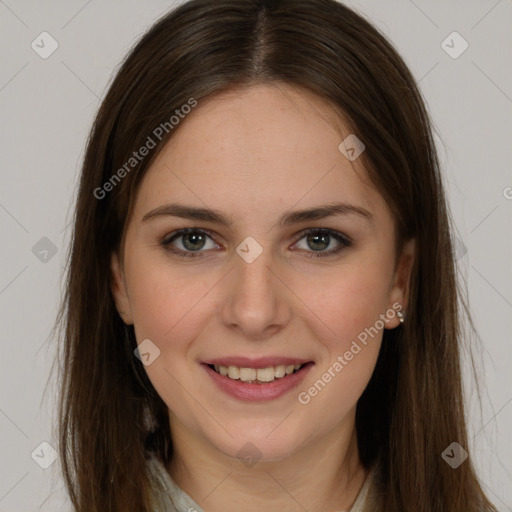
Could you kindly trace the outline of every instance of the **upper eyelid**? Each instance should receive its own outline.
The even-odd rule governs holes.
[[[212,240],[216,240],[214,236],[212,236],[213,231],[207,229],[199,228],[183,228],[174,231],[164,236],[163,241],[168,243],[175,238],[178,238],[192,232],[206,233]]]

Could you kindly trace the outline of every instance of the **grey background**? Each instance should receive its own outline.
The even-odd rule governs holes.
[[[174,5],[173,1],[97,0],[48,1],[0,0],[1,66],[0,70],[1,150],[0,224],[2,236],[0,275],[0,313],[2,329],[0,369],[0,511],[70,511],[59,475],[58,461],[45,470],[35,462],[50,461],[51,449],[39,444],[44,441],[57,446],[52,425],[56,393],[51,380],[44,394],[55,352],[55,341],[49,337],[59,302],[64,258],[70,235],[69,226],[81,159],[92,120],[114,71],[130,47],[155,19]],[[365,15],[392,40],[420,82],[438,133],[438,144],[450,206],[458,229],[460,277],[467,282],[469,298],[482,347],[475,352],[478,371],[482,377],[482,411],[478,407],[476,388],[468,384],[467,395],[470,417],[470,444],[466,449],[475,460],[487,492],[501,511],[512,511],[512,385],[511,369],[512,291],[511,268],[512,175],[511,170],[512,95],[511,36],[512,0],[433,1],[407,0],[354,0],[346,3]],[[58,42],[58,50],[44,60],[30,46],[44,30]],[[440,44],[455,30],[470,44],[464,53],[454,60]],[[461,48],[460,41],[447,39],[454,52]]]

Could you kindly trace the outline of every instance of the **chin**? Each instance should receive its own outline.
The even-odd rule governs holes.
[[[230,457],[238,459],[249,467],[258,462],[268,462],[282,460],[288,458],[300,449],[305,442],[304,435],[298,436],[293,435],[290,430],[290,425],[276,428],[276,421],[264,422],[260,427],[251,429],[245,426],[227,425],[228,431],[233,433],[233,438],[224,432],[221,438],[210,438],[210,442],[218,450]],[[235,432],[243,432],[243,434],[235,434]]]

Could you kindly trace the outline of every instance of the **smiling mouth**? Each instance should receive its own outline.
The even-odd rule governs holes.
[[[304,363],[306,364],[284,365],[270,366],[263,368],[252,368],[232,366],[226,366],[210,364],[207,365],[218,374],[232,380],[237,380],[248,383],[264,384],[285,378],[290,375],[297,373],[304,367],[314,363]]]

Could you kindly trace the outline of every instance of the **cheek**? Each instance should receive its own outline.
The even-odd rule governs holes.
[[[308,412],[323,415],[327,423],[334,424],[354,406],[364,390],[373,372],[380,349],[384,324],[380,316],[386,313],[389,289],[390,269],[389,261],[384,257],[379,261],[368,262],[361,258],[358,263],[341,267],[327,277],[310,281],[309,288],[312,292],[307,304],[315,314],[308,313],[309,330],[316,335],[323,346],[322,355],[316,366],[315,371],[301,389],[302,394],[299,403],[307,405]],[[329,407],[328,404],[338,404],[338,407]]]
[[[180,269],[178,265],[163,261],[158,258],[143,260],[134,258],[134,264],[131,270],[130,299],[132,307],[136,338],[139,343],[147,338],[154,343],[160,352],[159,356],[151,364],[143,367],[157,392],[171,409],[181,412],[182,420],[192,420],[188,416],[195,406],[194,401],[190,396],[200,396],[199,390],[194,390],[194,383],[189,377],[196,371],[194,358],[190,357],[194,339],[199,338],[205,325],[199,317],[203,318],[209,302],[208,291],[213,288],[218,279],[205,277],[201,279]],[[185,386],[189,393],[182,392]]]
[[[208,273],[192,273],[176,264],[172,264],[164,258],[157,258],[135,259],[131,271],[132,279],[130,283],[130,297],[136,330],[143,337],[154,338],[164,345],[173,340],[183,339],[176,333],[185,332],[187,337],[192,339],[195,329],[194,315],[204,307],[208,300],[208,291],[214,287],[216,282],[213,275],[208,279]]]
[[[338,276],[336,285],[331,284],[312,298],[312,304],[316,304],[315,315],[309,315],[309,329],[318,335],[318,339],[323,345],[322,355],[310,377],[301,387],[297,394],[299,403],[309,415],[323,417],[323,428],[332,428],[352,410],[369,382],[377,360],[381,344],[384,324],[379,315],[385,314],[386,300],[386,280],[377,281],[369,272],[352,268],[350,272]],[[324,337],[318,333],[327,333]]]
[[[319,333],[325,333],[324,340],[334,348],[341,350],[364,329],[374,326],[380,315],[385,313],[388,304],[389,286],[389,269],[382,264],[377,268],[363,264],[352,265],[341,268],[320,279],[311,278],[306,288],[302,291],[301,296],[308,297],[305,303],[314,314],[310,314],[311,322],[315,322],[318,326],[315,330]]]

